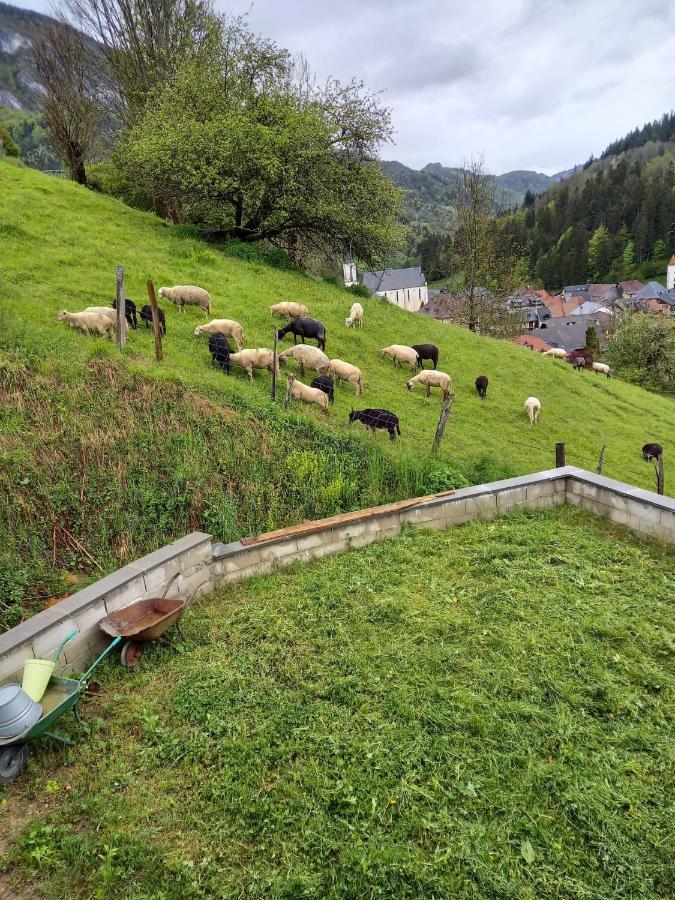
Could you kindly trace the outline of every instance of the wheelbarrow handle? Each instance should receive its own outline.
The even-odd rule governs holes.
[[[113,648],[117,646],[122,641],[122,635],[116,637],[100,655],[84,674],[79,678],[80,688],[82,688],[86,683],[88,678],[102,661],[109,655]]]

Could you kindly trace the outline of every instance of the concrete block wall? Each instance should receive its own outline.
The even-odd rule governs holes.
[[[653,537],[675,546],[675,500],[652,492],[594,474],[575,467],[566,467],[567,473],[566,502],[606,517],[613,522],[627,526],[640,536]]]
[[[560,505],[565,503],[566,469],[555,469],[535,474],[449,492],[403,504],[393,504],[352,514],[312,522],[309,527],[286,534],[280,533],[267,539],[263,534],[255,544],[244,541],[214,545],[212,571],[215,583],[235,582],[251,576],[270,573],[297,561],[309,561],[352,548],[357,548],[399,534],[405,524],[443,529],[479,518],[493,518],[517,506],[542,507]]]
[[[309,561],[398,535],[405,524],[443,529],[479,518],[490,519],[521,506],[540,508],[572,503],[633,529],[638,535],[656,537],[675,546],[675,501],[571,466],[338,516],[227,544],[212,544],[210,535],[196,532],[150,554],[104,578],[0,636],[0,682],[20,679],[26,657],[50,657],[66,633],[77,628],[78,635],[65,646],[64,671],[82,671],[107,642],[97,623],[108,614],[144,597],[160,596],[176,572],[182,574],[171,589],[171,594],[187,597],[204,582],[201,590],[275,571],[297,561]]]
[[[110,641],[99,629],[98,622],[107,615],[139,599],[162,595],[172,576],[180,572],[170,592],[172,596],[190,597],[203,580],[208,581],[201,590],[209,590],[211,585],[212,542],[209,534],[195,532],[168,545],[103,578],[66,599],[41,612],[0,636],[0,682],[16,680],[20,682],[25,660],[29,658],[51,658],[63,638],[75,628],[77,635],[66,644],[59,668],[62,672],[83,671],[88,664]]]

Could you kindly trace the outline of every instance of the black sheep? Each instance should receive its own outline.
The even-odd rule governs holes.
[[[359,411],[352,410],[349,415],[349,422],[360,421],[368,428],[374,432],[377,429],[386,429],[389,434],[390,440],[394,442],[396,433],[400,436],[401,432],[399,425],[399,418],[392,412],[385,409],[366,409]]]
[[[433,368],[436,369],[438,364],[439,350],[434,344],[423,344],[421,345],[412,345],[412,349],[416,351],[418,355],[420,367],[423,368],[423,360],[431,360],[433,364]]]
[[[326,375],[320,375],[311,382],[310,387],[318,389],[327,394],[330,403],[334,403],[334,387],[332,379]]]
[[[489,384],[488,377],[484,375],[478,376],[475,381],[475,386],[480,398],[484,400],[486,397],[488,385]]]
[[[230,355],[232,351],[227,339],[223,334],[218,333],[210,334],[208,345],[209,351],[212,357],[212,361],[221,367],[226,374],[230,374]]]
[[[135,302],[133,300],[126,298],[124,302],[125,304],[125,318],[132,329],[137,329],[137,310]],[[116,297],[112,304],[112,308],[117,309],[117,299]]]
[[[325,351],[326,343],[326,333],[325,326],[319,321],[315,319],[304,317],[293,318],[285,327],[278,330],[277,336],[280,341],[287,333],[292,333],[294,338],[294,345],[297,344],[297,336],[301,337],[303,345],[306,339],[317,339],[317,345],[320,349]]]
[[[152,324],[152,308],[150,304],[146,304],[141,308],[140,317],[146,324],[146,328]],[[164,337],[166,334],[166,323],[164,310],[158,307],[158,317],[160,328],[160,332]]]
[[[586,357],[578,356],[573,359],[572,364],[574,369],[579,370],[586,367]]]
[[[661,458],[663,451],[662,446],[656,443],[648,443],[642,446],[642,453],[644,461],[656,460],[657,461]]]

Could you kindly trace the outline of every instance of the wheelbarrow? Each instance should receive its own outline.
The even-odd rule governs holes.
[[[126,668],[133,668],[138,662],[147,642],[161,639],[170,628],[175,626],[179,636],[183,639],[179,624],[180,620],[204,582],[199,585],[188,600],[177,598],[167,598],[166,593],[177,574],[167,586],[162,598],[151,598],[139,600],[107,616],[99,622],[99,627],[109,636],[121,639],[126,639],[121,649],[120,657],[122,665]]]
[[[79,679],[67,678],[52,676],[41,700],[43,711],[41,718],[24,734],[0,741],[0,784],[7,784],[16,780],[27,763],[30,743],[45,735],[59,742],[70,746],[73,742],[69,738],[52,730],[53,723],[71,709],[79,731],[81,720],[79,709],[79,701],[89,678],[96,668],[123,638],[119,637],[111,643]]]

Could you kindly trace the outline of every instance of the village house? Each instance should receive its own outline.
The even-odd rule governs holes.
[[[421,267],[410,267],[398,269],[388,269],[364,272],[359,281],[376,296],[381,297],[402,308],[412,312],[417,312],[428,300],[427,282]],[[344,282],[347,287],[357,283],[356,267],[352,259],[348,257],[343,266]]]

